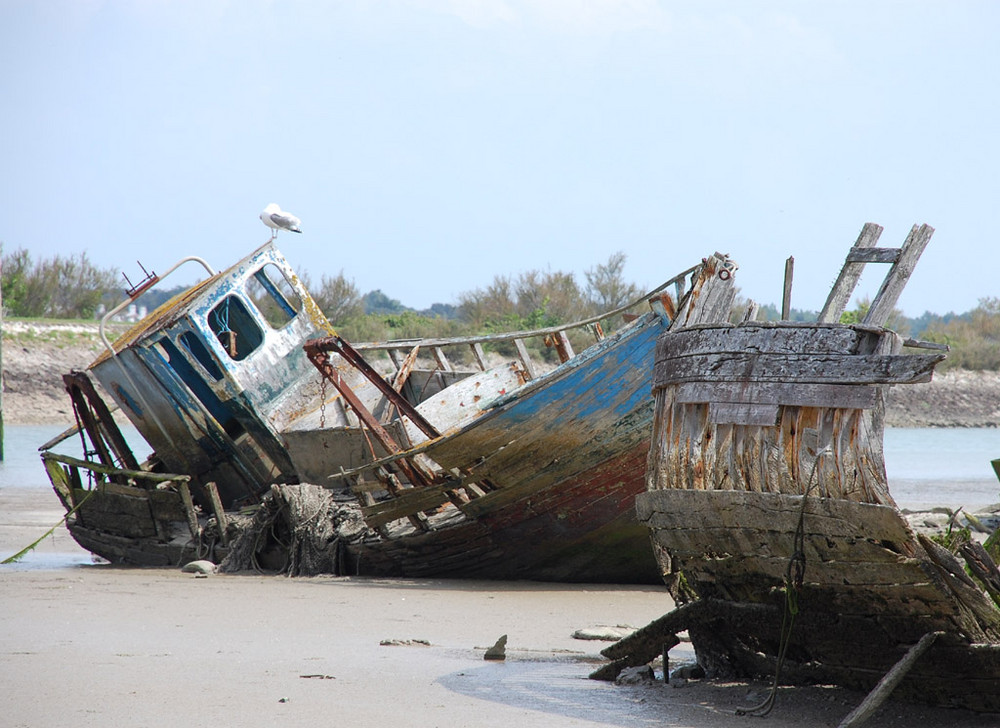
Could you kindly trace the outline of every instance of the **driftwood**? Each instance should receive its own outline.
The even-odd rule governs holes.
[[[854,710],[840,723],[839,728],[855,728],[868,720],[889,696],[920,656],[924,654],[934,641],[941,633],[931,632],[924,635],[886,675],[858,707]]]

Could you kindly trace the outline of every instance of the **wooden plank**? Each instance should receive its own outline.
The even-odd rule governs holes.
[[[933,233],[934,229],[926,225],[914,226],[903,246],[899,258],[892,266],[864,319],[865,325],[884,326],[894,309],[898,299]]]
[[[528,376],[529,381],[537,378],[537,373],[533,363],[529,355],[522,339],[519,338],[514,340],[515,347],[518,353],[519,358]]]
[[[129,478],[148,481],[153,483],[171,481],[190,480],[190,476],[175,474],[159,473],[141,470],[134,470],[105,466],[99,463],[93,462],[51,452],[44,452],[41,456],[44,461],[53,461],[107,475],[122,475]]]
[[[432,349],[438,368],[444,371],[453,371],[452,367],[443,350],[441,347],[433,347]]]
[[[394,364],[397,368],[391,386],[397,392],[401,392],[411,373],[416,362],[420,348],[419,346],[414,346],[407,354],[405,358],[400,362],[397,350],[390,350]]]
[[[187,522],[192,538],[198,539],[200,535],[200,529],[197,515],[191,494],[189,484],[185,481],[181,481],[177,484],[184,508]]]
[[[935,632],[929,632],[923,636],[889,672],[879,682],[875,689],[840,723],[839,728],[855,728],[865,722],[875,713],[913,666],[919,658],[933,643],[941,633]]]
[[[764,528],[758,526],[742,528],[730,526],[724,527],[710,520],[691,518],[686,528],[676,526],[684,519],[672,518],[659,512],[643,522],[653,530],[661,533],[656,538],[657,542],[677,554],[692,558],[707,554],[720,558],[765,557],[775,555],[785,558],[795,552],[795,530],[797,518],[788,517],[778,520]],[[817,530],[830,519],[816,519],[806,516],[809,531],[803,541],[802,551],[808,561],[850,564],[863,563],[893,564],[907,558],[900,553],[903,542],[888,542],[896,548],[890,548],[884,543],[857,537],[852,534],[831,535]]]
[[[794,525],[803,509],[803,496],[774,493],[755,493],[743,491],[666,489],[649,491],[636,496],[637,515],[640,521],[647,522],[656,514],[661,528],[705,526],[710,524],[723,528],[746,528],[775,529],[781,522]],[[805,514],[816,523],[809,528],[812,532],[886,543],[904,544],[912,539],[907,523],[894,507],[835,499],[806,497]]]
[[[132,538],[144,538],[156,536],[156,527],[146,498],[140,498],[111,491],[104,492],[98,489],[80,506],[77,515],[81,523],[91,528]],[[74,501],[80,503],[89,491],[74,491]]]
[[[778,405],[736,402],[710,402],[708,409],[708,418],[710,423],[719,424],[757,425],[772,427],[776,424],[778,417]]]
[[[470,347],[474,358],[480,371],[485,371],[487,368],[484,350],[481,344],[475,341]]]
[[[849,252],[847,258],[847,262],[860,263],[886,263],[888,264],[895,263],[899,258],[902,249],[896,248],[852,248]]]
[[[924,585],[934,583],[924,570],[923,562],[917,559],[877,562],[855,561],[845,562],[811,559],[807,557],[805,562],[804,583],[810,586],[838,590],[866,588],[877,586]],[[710,552],[699,554],[671,551],[671,557],[677,560],[676,567],[690,579],[724,583],[730,589],[742,584],[760,584],[763,576],[777,586],[783,584],[788,569],[791,554],[778,556],[751,555],[716,557]]]
[[[684,329],[663,334],[657,339],[656,360],[700,354],[743,353],[750,351],[763,354],[839,354],[868,353],[875,349],[877,344],[868,340],[882,338],[882,332],[837,324],[822,324],[752,322],[738,325],[722,324]]]
[[[790,319],[791,300],[791,296],[793,280],[794,262],[794,256],[789,256],[786,260],[785,265],[781,317],[782,321]]]
[[[450,500],[443,486],[429,486],[425,487],[404,489],[390,499],[362,507],[362,514],[369,527],[375,528],[395,520],[419,513],[439,506]]]
[[[735,264],[725,256],[717,253],[706,258],[700,269],[689,293],[682,303],[678,314],[671,325],[671,329],[675,330],[694,325],[728,321],[735,295]]]
[[[228,546],[228,539],[227,530],[228,522],[215,482],[208,482],[205,486],[216,520],[221,542],[224,546]]]
[[[550,344],[556,348],[560,361],[564,363],[575,355],[571,344],[565,331],[560,331],[545,338],[546,344]]]
[[[160,521],[171,521],[186,522],[186,516],[180,494],[176,491],[164,489],[157,489],[147,491],[153,518]]]
[[[877,400],[877,391],[873,386],[865,385],[770,382],[687,382],[677,385],[676,401],[685,404],[724,402],[860,409],[871,409]]]
[[[698,355],[658,361],[654,370],[654,388],[685,382],[751,381],[770,382],[847,384],[899,384],[927,382],[931,380],[934,366],[944,359],[945,355],[805,355],[765,356],[752,353],[728,353],[717,355]]]
[[[865,262],[849,262],[849,255],[817,319],[818,323],[827,323],[838,322],[845,309],[865,267]],[[875,223],[865,223],[852,250],[874,247],[884,228]]]

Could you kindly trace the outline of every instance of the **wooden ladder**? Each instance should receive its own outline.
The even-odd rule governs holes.
[[[884,228],[874,223],[866,223],[855,244],[850,250],[840,273],[818,318],[819,323],[835,323],[839,321],[867,263],[890,263],[891,267],[862,323],[868,325],[881,327],[885,325],[920,257],[935,230],[927,225],[913,226],[901,248],[884,248],[874,247]]]

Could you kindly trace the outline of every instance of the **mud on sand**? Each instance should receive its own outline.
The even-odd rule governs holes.
[[[653,587],[558,585],[532,583],[300,578],[248,575],[198,577],[175,570],[127,569],[96,565],[62,527],[19,564],[0,568],[0,722],[5,726],[98,726],[257,725],[310,726],[327,724],[433,726],[673,726],[696,728],[743,726],[753,719],[734,715],[765,697],[769,683],[690,681],[683,688],[657,683],[623,687],[586,679],[599,663],[604,643],[572,639],[575,630],[601,625],[644,625],[673,608],[666,590]],[[4,419],[7,424],[73,424],[72,412],[62,387],[61,374],[86,367],[100,349],[94,326],[90,334],[52,341],[41,335],[4,340]],[[938,375],[929,387],[898,388],[923,394],[901,410],[891,406],[887,424],[999,424],[1000,380],[994,375]],[[35,540],[64,515],[55,496],[47,489],[0,488],[0,556],[5,557]],[[863,694],[830,687],[782,688],[768,726],[835,726],[861,702]],[[869,723],[885,727],[936,726],[996,726],[998,717],[888,702]],[[503,634],[509,635],[505,662],[485,662],[482,655]],[[669,653],[673,666],[694,659],[686,642]]]
[[[19,564],[0,568],[0,724],[13,727],[138,725],[171,728],[181,725],[314,726],[335,722],[357,726],[629,726],[712,728],[746,726],[752,719],[734,714],[766,697],[769,682],[690,681],[681,688],[659,682],[619,686],[586,678],[603,661],[598,652],[609,643],[573,639],[574,631],[597,626],[643,626],[673,608],[665,589],[654,587],[318,577],[293,579],[258,574],[197,576],[171,569],[131,569],[94,564],[62,529]],[[0,552],[4,557],[31,542],[62,516],[59,504],[48,490],[0,488]],[[767,726],[837,726],[865,695],[833,687],[782,688]],[[997,725],[997,718],[957,710],[935,709],[888,701],[870,722],[881,727],[946,726],[969,728]],[[506,661],[486,662],[483,653],[503,634],[508,635]],[[670,651],[671,667],[694,660],[689,643]]]

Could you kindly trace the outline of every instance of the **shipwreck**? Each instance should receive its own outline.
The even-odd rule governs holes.
[[[883,326],[933,230],[916,225],[901,248],[874,247],[882,229],[869,223],[854,245],[816,323],[723,323],[664,331],[658,340],[653,388],[656,402],[645,492],[636,499],[640,520],[650,528],[657,557],[677,608],[603,653],[614,660],[594,677],[609,677],[625,665],[641,664],[677,642],[677,634],[686,630],[706,675],[718,677],[771,678],[778,684],[835,684],[871,692],[872,706],[895,687],[895,697],[982,711],[1000,711],[1000,573],[979,542],[966,543],[956,555],[929,537],[913,532],[889,492],[883,456],[883,419],[888,387],[929,381],[945,347],[904,339]],[[855,326],[837,323],[865,264],[887,262],[891,268],[865,319]],[[713,317],[724,322],[725,310]]]
[[[229,571],[256,568],[293,574],[465,577],[590,582],[659,582],[646,528],[635,517],[635,496],[642,491],[653,416],[652,375],[656,338],[669,327],[697,321],[710,296],[701,289],[719,275],[731,276],[736,264],[717,254],[680,273],[639,300],[587,320],[552,328],[462,338],[350,343],[338,335],[272,241],[218,273],[203,258],[183,258],[163,276],[149,275],[100,325],[107,350],[86,369],[63,377],[79,424],[40,448],[47,474],[68,513],[67,528],[81,546],[115,563],[168,566],[208,557]],[[112,343],[105,334],[105,321],[182,265],[202,265],[206,278],[149,315]],[[124,414],[153,452],[140,463],[115,422]],[[625,324],[606,335],[601,322],[637,309]],[[538,352],[551,351],[554,366],[541,367]],[[64,452],[70,439],[80,443],[80,456]],[[530,354],[528,341],[545,342]]]

